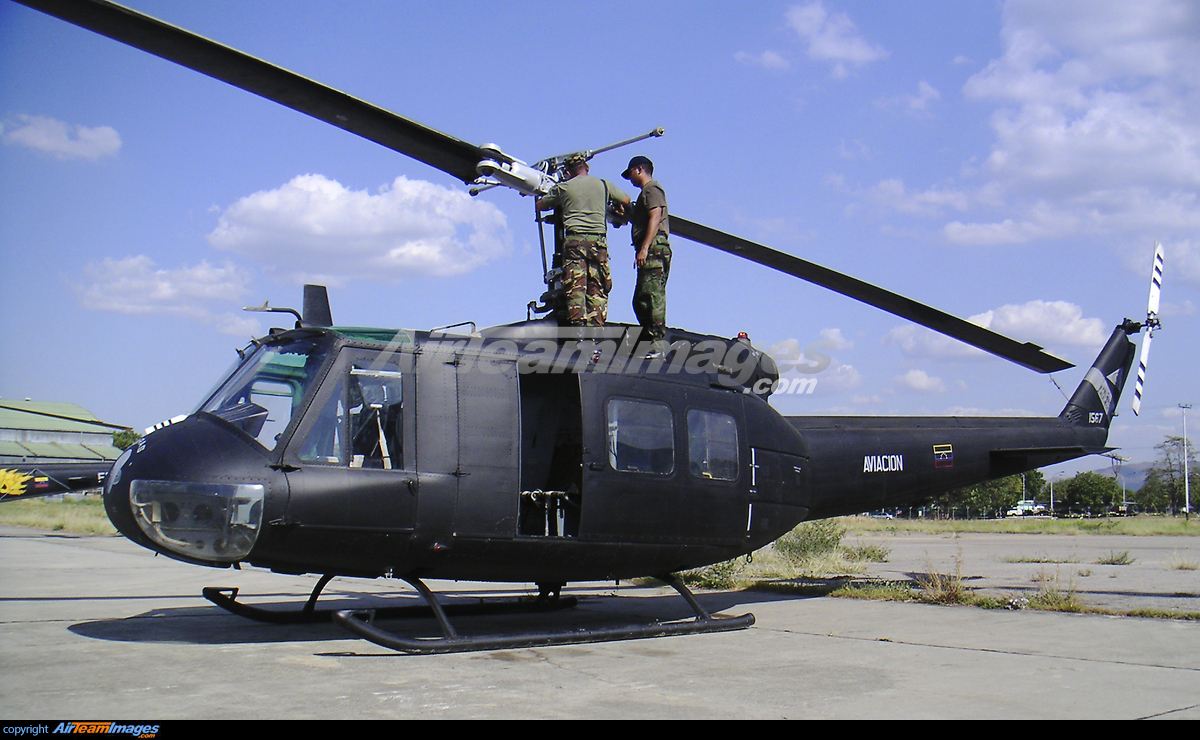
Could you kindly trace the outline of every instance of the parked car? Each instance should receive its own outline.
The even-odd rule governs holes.
[[[1021,500],[1012,508],[1007,511],[1005,516],[1009,517],[1016,516],[1022,516],[1043,515],[1047,513],[1046,507],[1031,500]]]

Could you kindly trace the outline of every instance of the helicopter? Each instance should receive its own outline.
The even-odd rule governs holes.
[[[1162,256],[1158,250],[1147,319],[1119,323],[1059,416],[1038,418],[783,416],[768,401],[781,381],[778,363],[743,337],[721,337],[671,328],[662,353],[641,343],[637,326],[613,324],[594,330],[563,325],[559,265],[543,255],[546,290],[518,323],[460,332],[338,326],[323,286],[305,285],[302,309],[254,308],[294,314],[296,325],[253,340],[217,386],[192,412],[154,427],[123,453],[103,478],[105,511],[121,535],[150,550],[187,563],[222,568],[250,566],[321,577],[303,608],[284,613],[238,602],[236,589],[205,588],[204,597],[235,614],[270,622],[331,620],[374,643],[408,653],[441,653],[736,630],[753,625],[753,614],[725,617],[705,612],[676,573],[752,553],[805,521],[910,504],[953,489],[1107,450],[1108,430],[1137,352],[1130,338],[1146,329],[1138,392],[1157,315]],[[143,14],[103,0],[15,0],[23,4],[289,107],[425,163],[482,192],[497,187],[541,195],[562,179],[566,154],[529,164],[492,145],[473,145]],[[639,578],[660,577],[686,600],[696,616],[687,620],[610,628],[478,637],[460,636],[448,619],[457,613],[567,608],[574,602],[560,593],[568,582]],[[885,289],[671,213],[672,234],[814,283],[1045,374],[1073,367],[1059,358]],[[318,596],[333,577],[402,578],[420,593],[443,635],[410,639],[384,630],[376,623],[415,610],[317,610]],[[423,581],[430,579],[536,583],[540,596],[531,602],[444,606]],[[583,153],[588,157],[634,140]]]

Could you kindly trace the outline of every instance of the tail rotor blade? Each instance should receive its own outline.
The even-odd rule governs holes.
[[[1160,326],[1158,315],[1160,303],[1164,263],[1164,252],[1160,243],[1156,241],[1148,303],[1147,316],[1145,324],[1146,334],[1142,343],[1134,394],[1132,409],[1135,415],[1140,415],[1141,401],[1150,347],[1154,331]]]
[[[1132,404],[1132,409],[1135,415],[1140,415],[1140,409],[1146,370],[1150,347],[1153,334],[1148,331],[1143,339],[1134,390],[1134,396]]]
[[[1157,317],[1159,310],[1163,274],[1164,258],[1163,248],[1160,243],[1156,241],[1151,283],[1148,304],[1148,316],[1152,316]]]

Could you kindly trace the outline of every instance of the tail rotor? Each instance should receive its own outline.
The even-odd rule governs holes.
[[[1136,378],[1132,408],[1135,415],[1140,415],[1140,409],[1146,370],[1151,342],[1154,332],[1161,326],[1158,316],[1160,302],[1164,260],[1163,251],[1160,243],[1156,242],[1148,304],[1147,317],[1145,322],[1146,334],[1143,339]]]

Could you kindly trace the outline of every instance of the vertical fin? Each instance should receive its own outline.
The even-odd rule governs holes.
[[[1136,353],[1136,346],[1128,339],[1129,335],[1139,332],[1142,325],[1127,320],[1115,328],[1109,339],[1060,415],[1072,424],[1109,427]]]

